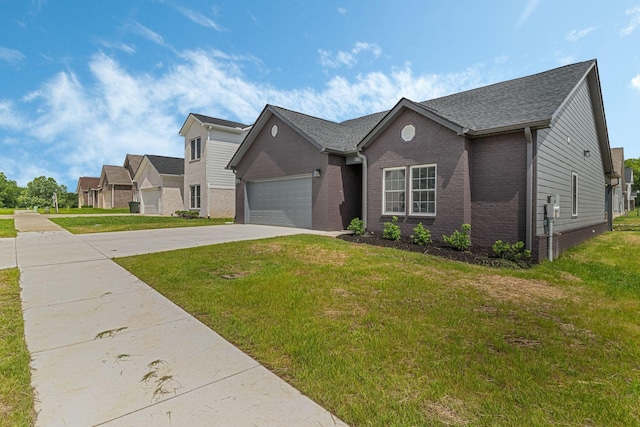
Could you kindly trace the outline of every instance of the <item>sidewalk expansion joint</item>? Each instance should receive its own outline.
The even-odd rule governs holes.
[[[175,399],[189,394],[193,392],[209,386],[226,380],[249,371],[259,368],[263,366],[256,362],[255,361],[256,365],[239,371],[227,376],[208,383],[194,388],[192,389],[157,402],[151,403],[148,405],[127,413],[102,422],[93,425],[92,427],[96,427],[106,425],[111,422],[124,418],[128,416],[147,409],[155,406]]]
[[[23,313],[33,309],[51,307],[67,304],[81,302],[85,301],[98,300],[109,297],[114,296],[119,296],[137,292],[150,292],[155,291],[151,287],[147,288],[143,288],[128,290],[120,292],[106,292],[101,295],[97,296],[65,301],[47,304],[37,305],[31,306],[23,310]]]
[[[191,319],[193,317],[189,315],[183,318],[174,319],[170,321],[155,324],[140,328],[132,329],[134,328],[125,327],[126,331],[123,330],[122,332],[116,335],[106,338],[95,338],[88,340],[79,341],[56,347],[48,348],[36,351],[30,351],[30,355],[37,355],[52,351],[61,349],[99,341],[105,339],[105,340],[119,338],[127,335],[133,333],[137,333],[149,329],[174,323]]]

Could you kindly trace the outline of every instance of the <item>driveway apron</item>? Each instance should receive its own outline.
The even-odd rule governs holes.
[[[15,223],[19,233],[16,239],[17,264],[20,269],[26,341],[32,356],[32,381],[36,394],[37,426],[52,426],[332,426],[345,424],[121,267],[83,238],[70,234],[36,213],[15,213]],[[120,247],[119,256],[125,251]]]

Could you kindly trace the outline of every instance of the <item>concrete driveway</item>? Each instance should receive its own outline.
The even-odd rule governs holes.
[[[229,241],[300,233],[308,231],[270,227],[248,226],[224,226],[125,232],[77,236],[65,231],[37,231],[39,222],[44,230],[50,230],[51,222],[39,215],[26,213],[16,216],[16,228],[32,230],[19,233],[15,241],[17,265],[20,269],[26,341],[32,356],[32,381],[36,394],[37,426],[332,426],[345,424],[235,347],[180,308],[109,259],[113,257]]]

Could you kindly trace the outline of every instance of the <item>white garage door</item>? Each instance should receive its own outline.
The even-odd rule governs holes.
[[[160,191],[156,189],[150,189],[141,191],[142,199],[142,213],[149,214],[159,214],[159,207]]]
[[[298,227],[311,229],[312,225],[312,184],[311,177],[306,176],[268,181],[248,181],[246,185],[247,207],[247,223],[259,224]]]

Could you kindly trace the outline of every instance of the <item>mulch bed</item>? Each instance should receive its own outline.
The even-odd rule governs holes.
[[[504,268],[518,269],[531,267],[531,261],[521,261],[517,263],[509,260],[497,258],[491,248],[475,246],[471,246],[468,251],[460,251],[441,241],[434,241],[430,244],[422,246],[412,243],[409,238],[403,237],[398,241],[384,240],[381,236],[368,233],[360,236],[350,234],[346,234],[338,236],[340,239],[354,243],[365,244],[427,254],[452,260],[481,265]]]

